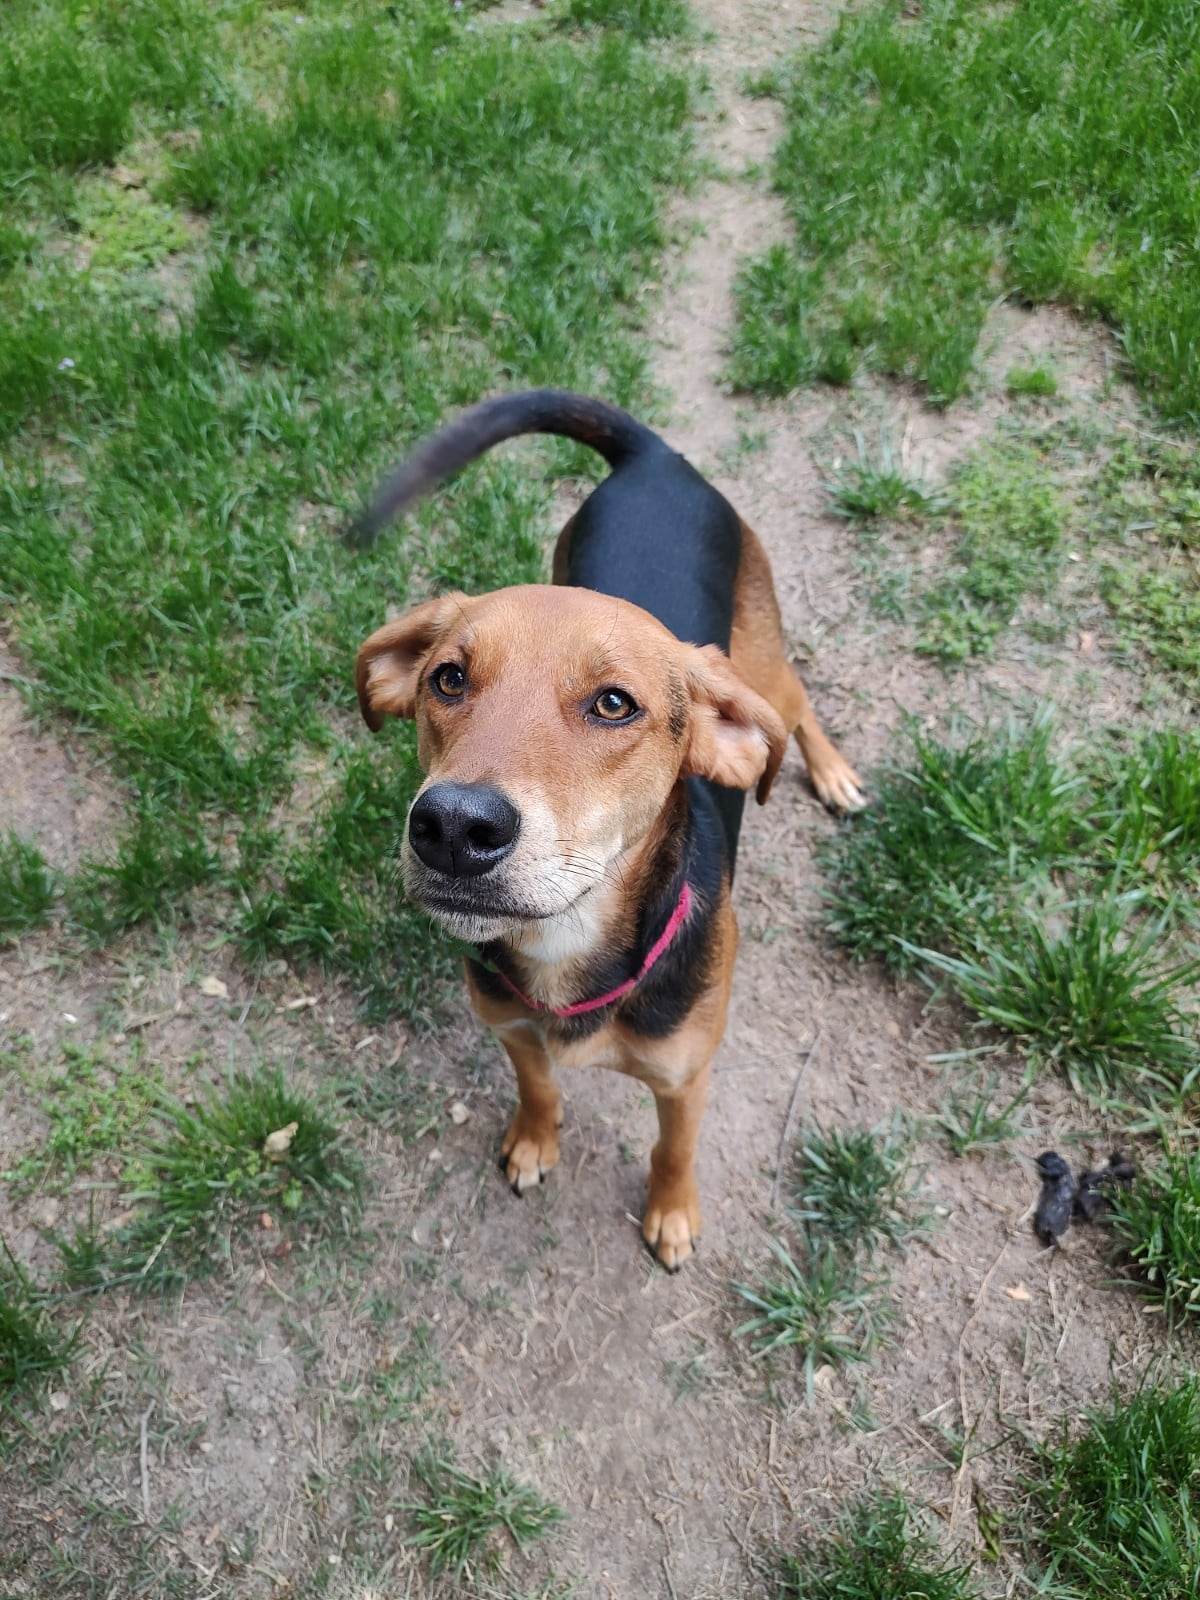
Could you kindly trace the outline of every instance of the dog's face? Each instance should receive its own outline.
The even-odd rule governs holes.
[[[417,719],[419,756],[427,777],[410,809],[403,853],[408,892],[459,937],[478,942],[571,925],[582,929],[586,905],[652,827],[682,775],[701,775],[728,787],[757,788],[762,801],[782,759],[787,735],[773,708],[741,681],[722,651],[683,644],[640,607],[590,591],[560,586],[521,586],[473,598],[452,594],[432,600],[374,633],[359,650],[356,679],[363,716],[374,731],[387,715]]]

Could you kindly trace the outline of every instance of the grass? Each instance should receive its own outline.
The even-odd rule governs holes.
[[[871,1254],[880,1245],[898,1246],[922,1226],[911,1210],[910,1141],[901,1130],[834,1129],[815,1129],[801,1136],[798,1144],[792,1204],[794,1218],[839,1246]]]
[[[0,1260],[0,1412],[8,1400],[42,1385],[68,1365],[74,1347],[75,1336],[63,1337],[51,1320],[45,1296],[3,1244],[3,1256]]]
[[[1037,365],[1029,367],[1014,366],[1006,373],[1005,388],[1008,395],[1015,398],[1048,399],[1055,397],[1058,392],[1058,382],[1053,372],[1047,367]]]
[[[868,601],[875,613],[913,628],[916,651],[952,668],[989,656],[1015,621],[1029,637],[1060,644],[1074,617],[1095,642],[1094,598],[1098,590],[1113,622],[1102,643],[1166,684],[1185,703],[1195,702],[1200,681],[1200,458],[1186,435],[1140,426],[1108,427],[1079,413],[1052,422],[1011,424],[957,465],[944,489],[932,494],[898,471],[885,446],[875,462],[859,444],[859,460],[827,486],[836,512],[854,521],[860,534],[858,560],[870,582]],[[888,520],[915,522],[922,542],[882,526]]]
[[[1158,886],[1165,895],[1200,891],[1200,734],[1170,731],[1142,738],[1132,751],[1119,753],[1101,774],[1107,793],[1101,820],[1104,849],[1115,862],[1133,862],[1150,886]]]
[[[1125,1401],[1116,1397],[1108,1408],[1088,1413],[1086,1429],[1075,1439],[1066,1437],[1041,1449],[1029,1486],[1034,1540],[1045,1563],[1047,1591],[1077,1600],[1192,1600],[1200,1562],[1200,1383],[1192,1377],[1172,1389],[1146,1386]]]
[[[690,31],[690,18],[685,0],[565,0],[562,12],[564,20],[575,25],[604,26],[618,29],[640,39],[655,39],[680,36]]]
[[[60,1243],[68,1280],[80,1288],[103,1289],[123,1282],[161,1290],[230,1263],[236,1240],[267,1212],[275,1227],[286,1221],[316,1229],[340,1224],[356,1210],[362,1179],[360,1162],[345,1150],[342,1135],[324,1108],[290,1085],[277,1069],[235,1074],[223,1089],[202,1093],[193,1108],[172,1100],[162,1101],[157,1132],[129,1155],[127,1202],[134,1207],[134,1218],[112,1234],[99,1236],[93,1226]]]
[[[826,853],[828,926],[841,943],[857,957],[879,956],[899,972],[911,972],[922,965],[919,947],[965,949],[995,916],[997,903],[1007,900],[1011,883],[1029,879],[1074,856],[1080,827],[1079,778],[1052,754],[1050,723],[1042,722],[1027,730],[1014,724],[953,746],[913,731],[908,759],[886,769],[874,780],[878,803],[841,830]]]
[[[877,457],[872,459],[861,435],[856,435],[857,460],[839,468],[825,486],[835,514],[853,522],[866,523],[882,519],[893,520],[931,510],[938,504],[937,499],[929,489],[907,474],[888,441],[882,441]]]
[[[779,1239],[769,1240],[777,1271],[758,1285],[734,1284],[735,1291],[756,1313],[735,1329],[735,1336],[751,1339],[756,1359],[790,1350],[799,1360],[809,1404],[814,1399],[817,1374],[822,1368],[864,1363],[886,1336],[892,1315],[885,1282],[871,1265],[879,1246],[897,1248],[924,1226],[925,1219],[913,1211],[909,1137],[897,1126],[890,1130],[815,1128],[799,1136],[787,1215],[798,1234],[794,1251]]]
[[[0,837],[0,945],[46,921],[56,896],[55,879],[39,850],[32,844],[10,831]]]
[[[408,1543],[426,1554],[432,1574],[462,1578],[485,1553],[488,1543],[501,1531],[507,1532],[519,1551],[563,1521],[563,1511],[496,1465],[481,1477],[464,1472],[442,1455],[426,1454],[415,1459],[414,1469],[427,1494],[427,1500],[406,1506],[413,1526]]]
[[[144,1061],[141,1051],[135,1048],[124,1062],[112,1063],[104,1051],[68,1043],[62,1046],[62,1072],[35,1085],[38,1106],[49,1126],[37,1149],[0,1176],[22,1189],[48,1180],[67,1185],[79,1170],[92,1167],[101,1157],[112,1156],[128,1162],[132,1148],[161,1099],[161,1075],[155,1066]]]
[[[481,27],[435,0],[381,10],[372,0],[315,0],[296,15],[246,0],[133,0],[120,14],[19,0],[6,9],[0,92],[9,114],[0,166],[0,428],[9,468],[0,497],[0,601],[39,709],[105,761],[127,802],[121,836],[65,886],[72,927],[102,944],[144,921],[217,921],[248,953],[345,971],[366,1000],[428,1020],[447,953],[427,923],[402,907],[392,850],[417,771],[410,730],[368,741],[354,715],[352,653],[386,613],[440,586],[486,588],[540,577],[547,469],[593,470],[578,451],[545,449],[536,472],[514,455],[478,467],[370,553],[349,552],[332,535],[384,467],[448,412],[496,389],[548,382],[644,400],[646,354],[633,332],[643,288],[664,243],[663,192],[686,176],[690,78],[637,38],[682,27],[682,8],[664,3],[583,4],[584,36],[553,25]]]
[[[1100,590],[1129,654],[1168,681],[1186,702],[1196,703],[1200,671],[1197,625],[1200,620],[1200,461],[1191,439],[1143,429],[1108,439],[1091,475],[1084,505],[1087,521],[1095,530],[1094,546],[1100,561]]]
[[[882,1493],[861,1499],[843,1514],[834,1532],[812,1540],[799,1554],[778,1554],[772,1561],[770,1600],[975,1600],[977,1593],[968,1565],[960,1565],[940,1553],[930,1535],[920,1527],[908,1502],[899,1493]]]
[[[957,994],[982,1020],[1005,1030],[1024,1046],[1032,1062],[1058,1065],[1078,1089],[1103,1096],[1157,1083],[1170,1090],[1183,1088],[1200,1062],[1194,1015],[1179,998],[1200,976],[1200,959],[1168,962],[1161,947],[1162,921],[1138,928],[1130,915],[1139,899],[1113,896],[1096,901],[1077,901],[1067,908],[1062,931],[1052,932],[1038,920],[1024,917],[1014,928],[997,928],[972,956],[952,957],[928,950],[924,959],[949,977]]]
[[[1114,1234],[1146,1295],[1163,1308],[1172,1321],[1200,1316],[1200,1152],[1169,1148],[1161,1164],[1143,1172],[1130,1188],[1116,1192],[1110,1213]]]
[[[775,245],[741,272],[733,373],[738,384],[777,393],[815,380],[845,382],[862,366],[917,381],[934,404],[946,405],[969,387],[984,319],[999,294],[1072,306],[1115,327],[1133,377],[1170,419],[1200,416],[1200,372],[1193,357],[1200,329],[1194,172],[1200,153],[1200,83],[1193,70],[1200,24],[1190,0],[1039,0],[1014,8],[979,7],[970,0],[933,0],[914,20],[891,0],[849,12],[819,48],[795,57],[769,86],[785,106],[786,132],[776,156],[775,177],[795,229],[794,244]]]
[[[948,665],[991,654],[998,637],[1006,628],[1027,593],[1048,593],[1055,581],[1065,529],[1066,511],[1047,466],[1036,449],[1022,440],[1007,440],[974,453],[955,476],[950,493],[951,517],[960,535],[951,557],[951,572],[921,595],[916,651]]]
[[[735,1336],[751,1339],[756,1360],[783,1350],[793,1352],[800,1363],[810,1404],[815,1394],[816,1373],[823,1367],[865,1363],[884,1336],[889,1311],[880,1294],[880,1284],[866,1277],[854,1259],[828,1241],[811,1242],[800,1263],[782,1242],[772,1239],[769,1244],[778,1268],[776,1275],[757,1285],[735,1284],[735,1291],[752,1307],[755,1314],[735,1329]]]
[[[1016,1137],[1020,1131],[1015,1117],[1027,1101],[1032,1084],[1032,1075],[1027,1075],[1016,1093],[1002,1103],[997,1099],[998,1079],[993,1075],[981,1086],[968,1095],[953,1088],[933,1120],[945,1134],[952,1153],[961,1158],[975,1151],[1004,1143]]]
[[[1196,701],[1200,675],[1200,571],[1194,558],[1188,558],[1181,567],[1147,571],[1132,561],[1109,565],[1103,577],[1102,592],[1126,639],[1143,649],[1151,660],[1176,682],[1187,697]]]
[[[839,941],[858,957],[878,956],[897,970],[944,979],[980,1021],[1016,1040],[1034,1065],[1054,1064],[1092,1095],[1187,1093],[1199,1061],[1193,995],[1200,963],[1172,943],[1173,906],[1148,917],[1164,865],[1157,859],[1149,871],[1146,844],[1156,840],[1172,866],[1188,868],[1193,800],[1188,738],[1171,733],[1144,736],[1116,759],[1121,784],[1113,788],[1111,763],[1060,759],[1051,750],[1049,725],[1042,720],[1024,731],[1014,726],[955,747],[915,734],[910,762],[890,768],[876,785],[879,805],[846,826],[827,852],[829,926]],[[1132,789],[1146,795],[1145,822],[1113,812],[1113,796]]]

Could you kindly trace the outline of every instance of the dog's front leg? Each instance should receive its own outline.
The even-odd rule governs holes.
[[[647,1205],[643,1223],[643,1236],[663,1266],[674,1273],[692,1253],[700,1234],[699,1193],[694,1170],[694,1160],[710,1077],[709,1061],[682,1088],[654,1089],[661,1133],[652,1153]]]
[[[542,1181],[546,1173],[557,1164],[559,1157],[559,1129],[563,1120],[561,1093],[553,1077],[550,1061],[538,1030],[532,1024],[516,1023],[496,1031],[517,1076],[519,1103],[501,1146],[501,1167],[514,1192],[519,1195]]]

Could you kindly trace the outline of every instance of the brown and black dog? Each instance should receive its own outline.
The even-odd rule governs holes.
[[[737,938],[730,888],[744,790],[765,801],[793,732],[819,798],[841,810],[863,804],[858,777],[819,727],[803,686],[787,659],[769,564],[760,542],[719,493],[651,431],[613,406],[566,392],[544,390],[487,400],[425,442],[385,486],[357,529],[365,539],[437,483],[504,439],[531,432],[564,435],[594,447],[614,468],[563,529],[554,554],[552,586],[518,586],[475,597],[445,594],[378,629],[357,654],[357,685],[363,716],[374,731],[386,717],[416,718],[424,782],[409,812],[403,855],[407,891],[451,932],[479,949],[465,970],[474,1011],[496,1034],[515,1067],[520,1103],[501,1145],[501,1164],[516,1194],[537,1183],[558,1160],[562,1101],[553,1073],[558,1066],[601,1065],[636,1077],[656,1095],[660,1133],[652,1154],[643,1234],[665,1268],[676,1270],[692,1252],[701,1226],[694,1158],[713,1056],[725,1024]]]

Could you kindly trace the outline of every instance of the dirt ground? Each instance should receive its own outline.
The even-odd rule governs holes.
[[[821,1520],[861,1485],[901,1481],[940,1512],[952,1537],[977,1546],[975,1483],[999,1497],[997,1458],[985,1453],[960,1472],[942,1430],[971,1432],[981,1446],[1104,1398],[1113,1378],[1141,1370],[1158,1331],[1131,1297],[1109,1286],[1101,1246],[1089,1238],[1045,1254],[1029,1232],[1033,1154],[1074,1135],[1104,1145],[1093,1114],[1051,1083],[1035,1090],[1022,1139],[996,1153],[956,1162],[932,1135],[920,1140],[921,1196],[937,1223],[894,1264],[894,1341],[871,1366],[824,1380],[811,1407],[794,1381],[773,1386],[729,1335],[740,1315],[729,1285],[763,1269],[777,1156],[798,1073],[797,1122],[882,1124],[899,1112],[928,1117],[944,1099],[948,1070],[928,1058],[965,1042],[954,1016],[924,1009],[922,990],[849,963],[819,932],[815,848],[834,826],[806,789],[793,755],[767,809],[748,811],[736,895],[743,936],[731,1023],[718,1061],[699,1165],[707,1219],[701,1254],[676,1278],[658,1271],[640,1247],[637,1226],[654,1120],[650,1096],[604,1074],[569,1080],[563,1163],[544,1189],[518,1203],[498,1178],[492,1155],[513,1095],[507,1065],[467,1019],[434,1040],[411,1040],[397,1024],[368,1029],[338,986],[278,969],[252,975],[198,940],[132,941],[81,966],[63,966],[36,937],[8,956],[0,1023],[50,1052],[61,1039],[137,1038],[177,1081],[261,1056],[318,1080],[404,1071],[427,1087],[396,1124],[362,1123],[374,1183],[363,1244],[276,1260],[265,1244],[226,1279],[189,1289],[179,1302],[112,1301],[89,1322],[61,1410],[46,1415],[70,1465],[68,1493],[0,1467],[0,1536],[49,1552],[95,1503],[96,1551],[112,1549],[115,1510],[136,1539],[143,1513],[138,1422],[152,1403],[147,1470],[152,1523],[172,1511],[158,1546],[201,1595],[298,1593],[323,1560],[338,1594],[424,1594],[420,1565],[403,1544],[404,1460],[428,1430],[447,1437],[464,1463],[502,1460],[566,1510],[564,1529],[512,1569],[511,1584],[573,1576],[583,1597],[681,1599],[754,1592],[756,1554]],[[940,414],[900,386],[871,383],[764,406],[728,394],[721,381],[738,261],[786,228],[763,171],[778,134],[776,107],[742,94],[741,78],[820,34],[833,12],[801,0],[695,0],[712,91],[698,134],[720,173],[676,207],[679,236],[652,331],[672,442],[714,478],[768,545],[788,630],[820,714],[864,775],[891,749],[904,713],[930,719],[1052,699],[1086,727],[1135,703],[1138,687],[1116,663],[1063,646],[1005,645],[994,663],[951,679],[904,651],[904,627],[870,618],[848,527],[828,514],[821,486],[857,426],[902,440],[909,466],[933,478],[994,428],[1006,405],[999,377],[1013,361],[1051,352],[1066,404],[1133,412],[1130,398],[1107,381],[1114,354],[1106,336],[1055,312],[999,312],[979,395]],[[31,727],[0,677],[0,822],[33,834],[61,866],[102,842],[115,814],[108,782],[55,732]],[[414,1422],[362,1425],[358,1398],[422,1324],[442,1373]],[[61,1202],[38,1196],[0,1224],[28,1260],[45,1251],[38,1229],[63,1221]],[[38,1120],[11,1084],[0,1103],[9,1152],[38,1137]],[[374,1552],[371,1580],[350,1577],[349,1528]],[[203,998],[196,984],[208,972],[226,979],[228,1001]],[[318,1001],[299,1012],[278,1009],[300,994]],[[470,1115],[456,1126],[446,1110],[460,1099]]]

